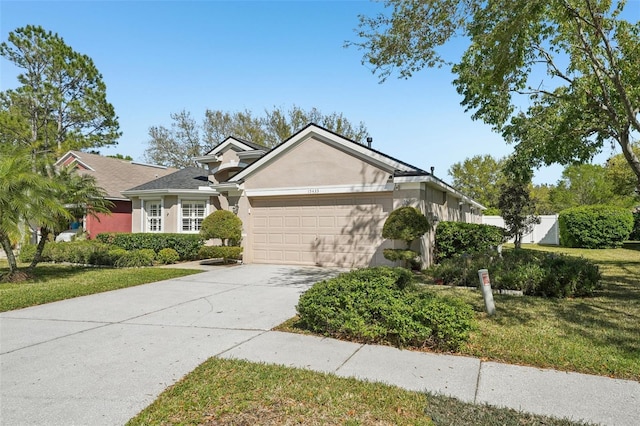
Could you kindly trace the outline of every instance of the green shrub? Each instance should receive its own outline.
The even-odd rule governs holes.
[[[156,260],[160,263],[165,265],[168,264],[173,264],[179,261],[180,258],[178,253],[174,249],[170,248],[164,248],[158,252],[156,256]]]
[[[155,254],[152,250],[146,249],[141,249],[139,250],[134,250],[128,251],[117,259],[114,265],[119,268],[132,267],[137,267],[152,266],[155,258]],[[151,253],[153,252],[153,256]]]
[[[413,207],[408,206],[398,208],[390,213],[383,226],[382,234],[383,238],[395,240],[401,240],[406,242],[408,248],[411,242],[425,234],[430,229],[430,225],[426,217],[417,209]]]
[[[603,248],[613,248],[620,247],[629,236],[633,228],[633,214],[628,210],[620,207],[600,205],[569,208],[559,213],[559,228],[561,245],[568,247],[575,247],[596,249]]]
[[[32,244],[22,244],[20,248],[20,251],[18,256],[18,260],[23,263],[28,263],[32,262],[36,252],[36,245]]]
[[[196,260],[199,248],[205,243],[199,234],[156,233],[101,233],[96,236],[97,240],[120,247],[127,250],[151,249],[156,253],[165,248],[173,248],[179,255],[181,260]]]
[[[243,248],[238,246],[204,246],[199,249],[198,258],[201,259],[217,259],[222,258],[226,262],[230,260],[240,260]]]
[[[127,250],[124,249],[119,247],[116,247],[109,250],[108,255],[109,260],[108,264],[113,266],[117,263],[119,259],[127,254]]]
[[[504,229],[502,228],[490,225],[458,222],[441,222],[437,225],[435,239],[435,258],[437,262],[458,255],[466,254],[485,253],[493,250],[504,242]]]
[[[640,210],[637,211],[633,213],[634,221],[634,226],[632,231],[629,237],[629,240],[636,241],[640,241]]]
[[[394,261],[402,261],[406,268],[410,268],[415,265],[419,267],[419,263],[415,262],[420,253],[410,249],[412,242],[426,233],[431,227],[426,217],[417,209],[406,205],[391,212],[384,224],[382,234],[383,238],[395,240],[400,240],[406,242],[406,249],[385,249],[382,254],[387,260]]]
[[[473,313],[471,307],[456,300],[438,297],[412,285],[412,274],[407,270],[400,268],[376,267],[344,273],[332,279],[318,283],[302,295],[297,306],[300,322],[307,329],[330,336],[350,339],[367,343],[390,343],[401,347],[405,346],[422,347],[426,346],[446,350],[455,350],[468,339],[473,323]]]
[[[109,250],[112,248],[109,245],[95,241],[85,240],[78,240],[69,242],[47,242],[44,247],[41,260],[45,262],[67,262],[77,264],[106,265],[110,264]],[[24,257],[21,257],[21,261],[32,260],[36,250],[36,245],[30,245],[26,252]]]
[[[205,218],[202,223],[200,234],[205,240],[212,239],[221,239],[223,247],[224,245],[235,246],[239,245],[241,239],[242,225],[241,219],[231,211],[223,210],[217,210]]]
[[[446,285],[475,287],[479,286],[478,269],[488,269],[491,280],[492,288],[498,290],[519,290],[528,295],[547,297],[571,297],[590,296],[597,290],[601,288],[601,277],[598,266],[585,259],[550,253],[537,252],[526,250],[513,250],[503,253],[503,257],[482,255],[451,258],[429,268],[427,272],[433,279]]]

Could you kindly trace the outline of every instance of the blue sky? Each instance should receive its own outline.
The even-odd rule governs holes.
[[[122,153],[141,162],[148,138],[148,127],[155,125],[171,125],[170,114],[186,108],[200,122],[206,109],[233,111],[248,109],[258,114],[275,106],[288,108],[295,104],[306,109],[315,107],[326,113],[341,112],[352,122],[364,122],[373,138],[374,148],[426,170],[434,166],[436,175],[450,181],[447,171],[451,165],[478,154],[490,154],[497,157],[508,155],[512,149],[485,124],[473,121],[459,104],[461,100],[451,83],[453,77],[448,69],[427,69],[406,80],[391,78],[382,84],[361,61],[362,53],[355,48],[343,48],[345,40],[355,40],[359,14],[372,15],[382,9],[382,5],[365,1],[235,1],[231,2],[205,1],[182,2],[160,1],[0,1],[0,38],[6,41],[9,31],[28,24],[39,25],[58,34],[75,50],[92,57],[107,86],[107,98],[115,107],[123,134],[116,147],[100,150],[104,154]],[[4,90],[16,86],[17,69],[2,58],[0,88]],[[537,171],[535,183],[556,183],[563,168],[555,166]],[[598,157],[602,162],[609,152]]]

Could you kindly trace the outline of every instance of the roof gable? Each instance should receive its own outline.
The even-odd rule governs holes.
[[[372,164],[391,173],[397,170],[416,173],[422,172],[427,173],[422,170],[375,150],[351,140],[329,130],[315,124],[311,123],[271,150],[261,158],[230,179],[229,182],[238,182],[243,180],[270,164],[276,161],[280,157],[308,139],[313,138],[348,154],[354,157]]]
[[[266,147],[259,145],[253,143],[239,138],[229,136],[224,141],[217,145],[211,150],[205,154],[205,157],[213,156],[222,152],[230,148],[235,148],[240,151],[261,150],[269,150]]]

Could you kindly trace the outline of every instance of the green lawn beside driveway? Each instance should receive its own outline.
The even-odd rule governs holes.
[[[531,425],[565,426],[581,424],[565,420],[561,420],[482,405],[464,403],[452,398],[408,391],[392,386],[280,366],[251,363],[246,361],[211,358],[165,392],[152,404],[128,422],[127,426],[176,424],[209,425],[436,425],[474,425],[478,426],[501,425]]]
[[[0,312],[23,308],[86,295],[129,287],[183,276],[201,272],[201,270],[197,270],[166,268],[124,268],[120,269],[106,268],[98,268],[62,265],[40,264],[34,271],[34,278],[25,282],[15,283],[0,283]],[[8,272],[6,264],[0,264],[0,274]]]
[[[595,297],[567,299],[549,299],[503,295],[494,295],[497,311],[496,317],[489,317],[483,313],[484,303],[480,291],[439,286],[432,286],[434,291],[459,297],[472,304],[477,313],[479,327],[472,335],[470,341],[461,350],[462,354],[503,362],[601,375],[640,381],[640,251],[629,249],[592,250],[584,249],[573,249],[551,246],[525,245],[524,249],[549,251],[588,258],[600,266],[603,278],[603,288]]]

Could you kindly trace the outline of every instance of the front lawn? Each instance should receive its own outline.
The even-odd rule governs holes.
[[[203,272],[199,270],[178,269],[170,268],[127,268],[117,269],[41,264],[34,269],[35,276],[30,280],[18,283],[0,283],[0,312],[8,311],[51,302],[153,282]],[[0,265],[0,275],[8,271],[6,263]]]
[[[602,272],[603,289],[596,291],[594,297],[556,299],[528,296],[494,295],[497,313],[494,317],[488,317],[484,312],[484,302],[481,292],[464,288],[435,285],[425,278],[428,288],[438,294],[460,299],[472,305],[475,312],[477,328],[471,332],[469,340],[458,348],[457,353],[494,361],[593,374],[640,381],[640,251],[629,249],[593,250],[531,245],[525,245],[525,250],[541,250],[562,253],[572,256],[582,256],[596,263]],[[298,332],[309,332],[300,328],[297,316],[277,327],[280,331]]]
[[[494,295],[498,315],[491,318],[483,313],[484,303],[480,292],[441,286],[431,286],[437,292],[458,297],[472,304],[477,312],[478,328],[472,335],[468,343],[461,348],[460,353],[477,357],[508,363],[528,365],[609,376],[640,381],[640,251],[626,249],[604,250],[572,249],[550,246],[524,245],[525,249],[543,250],[588,258],[599,265],[603,278],[603,289],[597,292],[595,297],[567,299],[544,299],[538,297]]]
[[[464,403],[452,398],[408,391],[392,386],[280,366],[259,364],[242,361],[211,358],[162,394],[156,401],[127,423],[128,426],[158,424],[227,425],[402,425],[522,425],[575,425],[579,423],[518,412],[514,410]]]

